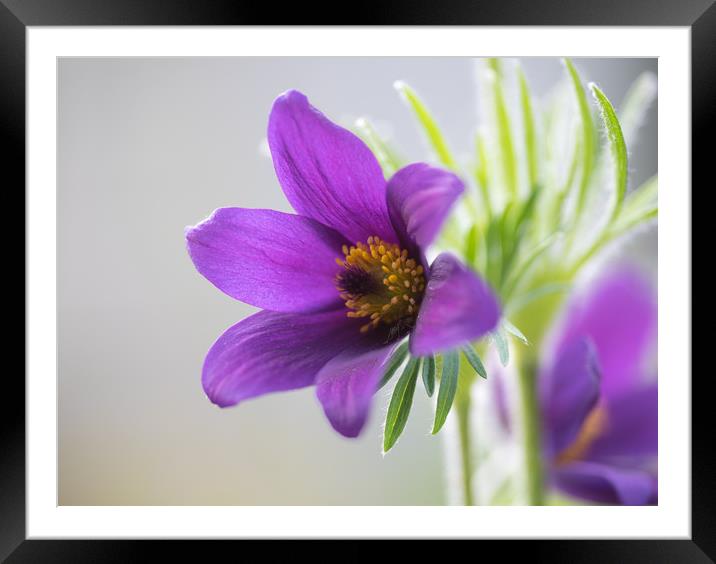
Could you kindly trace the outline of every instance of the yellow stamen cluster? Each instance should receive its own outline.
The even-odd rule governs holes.
[[[382,323],[390,325],[400,322],[410,323],[416,317],[425,286],[424,269],[413,258],[409,258],[407,250],[403,250],[398,245],[387,243],[376,236],[368,238],[367,244],[360,242],[350,247],[344,245],[342,249],[345,258],[335,260],[344,269],[337,276],[337,286],[346,305],[350,310],[346,315],[357,318],[368,318],[371,320],[361,327],[361,332],[366,332]],[[345,282],[350,272],[357,273],[373,283],[364,291],[349,288]]]

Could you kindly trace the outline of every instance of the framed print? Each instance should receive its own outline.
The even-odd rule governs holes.
[[[25,380],[11,376],[3,429],[3,522],[0,553],[10,561],[137,559],[135,540],[225,539],[491,539],[519,558],[521,550],[557,561],[709,562],[713,556],[713,491],[704,378],[692,378],[691,292],[691,182],[704,172],[712,116],[715,9],[709,1],[662,5],[603,3],[596,10],[541,1],[526,6],[463,2],[378,6],[355,20],[316,26],[306,12],[292,22],[273,18],[252,6],[112,3],[2,1],[3,115],[12,183],[25,185]]]

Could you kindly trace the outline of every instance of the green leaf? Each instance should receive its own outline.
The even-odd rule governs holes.
[[[508,220],[507,213],[503,219],[503,234],[504,236],[506,230],[511,236],[508,244],[503,236],[503,253],[502,280],[506,280],[520,248],[525,234],[533,218],[537,200],[541,191],[538,185],[535,185],[528,198],[520,210],[514,224]]]
[[[503,318],[502,325],[506,331],[515,337],[526,345],[529,345],[529,341],[521,331],[506,319]]]
[[[459,353],[455,351],[451,351],[443,355],[443,364],[437,401],[435,420],[431,434],[435,434],[441,429],[445,422],[454,400],[457,389],[459,368]]]
[[[658,215],[658,207],[655,202],[651,207],[644,208],[638,213],[617,223],[609,232],[605,242],[610,241],[626,233],[639,225],[657,217]]]
[[[435,370],[436,378],[440,378],[439,377],[438,375],[442,373],[443,359],[443,355],[438,354],[434,356],[435,360]]]
[[[433,396],[435,385],[435,370],[436,368],[434,356],[428,356],[423,359],[422,374],[422,378],[426,392],[429,397]]]
[[[498,144],[500,151],[500,160],[502,164],[505,184],[508,194],[514,199],[517,195],[517,182],[518,178],[517,173],[517,162],[512,137],[509,113],[505,99],[502,83],[501,73],[495,71],[492,82],[494,103],[495,121],[497,130],[498,140]]]
[[[480,190],[488,222],[492,214],[492,206],[489,191],[489,174],[487,150],[484,135],[478,132],[476,139],[477,162],[476,175],[477,184]]]
[[[465,356],[469,363],[478,375],[479,374],[482,378],[487,378],[487,372],[482,361],[477,353],[471,345],[467,345],[462,349]]]
[[[408,348],[409,344],[407,340],[394,350],[387,363],[385,371],[379,383],[376,391],[381,389],[392,377],[404,361],[408,353]]]
[[[486,258],[487,262],[485,275],[489,283],[495,288],[499,288],[499,278],[502,268],[502,260],[501,225],[501,217],[497,216],[492,218],[488,226],[486,237]]]
[[[401,161],[390,146],[379,136],[374,128],[366,118],[359,118],[355,123],[356,131],[373,153],[380,164],[386,178],[391,177],[402,165]]]
[[[574,145],[572,156],[564,184],[557,192],[554,199],[553,206],[550,212],[551,214],[549,221],[561,227],[562,225],[562,218],[567,197],[574,182],[582,153],[581,148],[581,143],[578,137]]]
[[[657,176],[654,176],[626,197],[620,215],[616,218],[612,217],[612,221],[608,224],[602,233],[574,264],[573,271],[575,272],[609,243],[615,239],[627,233],[638,226],[655,218],[658,214],[657,192],[658,188]]]
[[[501,67],[500,60],[497,58],[492,57],[487,59],[487,64],[490,69],[497,75],[501,75]]]
[[[643,121],[648,110],[656,97],[657,91],[657,80],[655,75],[648,71],[641,74],[630,87],[625,97],[619,112],[622,129],[627,145],[633,149],[633,145],[636,139],[636,134]]]
[[[406,425],[412,404],[420,362],[419,358],[411,357],[403,373],[395,386],[388,409],[384,431],[383,451],[387,452],[392,448],[399,437],[402,433]]]
[[[562,231],[553,233],[537,245],[529,252],[523,260],[514,270],[508,281],[504,284],[503,296],[506,302],[512,293],[519,284],[522,278],[536,261],[541,256],[554,244],[558,241],[562,239]]]
[[[594,83],[590,83],[591,90],[601,109],[601,115],[605,127],[614,164],[615,197],[611,217],[616,218],[619,214],[623,202],[626,194],[628,174],[628,162],[626,145],[620,124],[615,111],[611,103],[603,93]]]
[[[627,225],[627,229],[653,217],[658,208],[657,200],[658,184],[657,176],[656,175],[626,196],[620,216],[610,230],[613,231],[620,231]]]
[[[509,362],[509,345],[505,335],[501,328],[497,330],[492,333],[492,334],[495,345],[497,349],[499,358],[502,365],[506,367]]]
[[[528,178],[530,189],[534,189],[537,183],[538,175],[538,170],[537,147],[534,120],[533,106],[528,84],[523,70],[519,67],[518,72],[520,91],[520,99],[522,110],[523,124],[527,162]]]
[[[494,285],[498,288],[506,278],[507,273],[511,264],[518,234],[515,229],[513,219],[516,213],[517,201],[511,201],[505,207],[500,222],[499,231],[501,255],[499,276]]]
[[[569,59],[565,59],[565,64],[572,83],[577,102],[580,117],[582,137],[580,145],[582,150],[581,167],[582,172],[577,199],[577,206],[576,211],[577,217],[580,217],[586,201],[587,190],[594,163],[595,141],[595,129],[588,101],[578,73]]]
[[[516,221],[514,229],[519,232],[520,237],[529,221],[532,217],[535,210],[536,203],[541,191],[539,185],[535,184],[527,200],[522,207]]]
[[[409,106],[417,118],[427,139],[429,144],[436,154],[440,162],[449,169],[456,170],[458,167],[435,120],[430,112],[412,88],[402,81],[397,81],[394,85],[404,100]]]
[[[529,291],[510,300],[506,308],[506,313],[513,315],[521,311],[524,307],[541,298],[550,295],[565,292],[570,288],[570,284],[560,283],[548,283],[537,287]]]
[[[473,224],[467,234],[465,244],[465,259],[468,265],[475,266],[475,262],[477,257],[477,252],[479,232],[476,224]]]
[[[657,217],[658,213],[658,207],[655,202],[651,207],[647,207],[639,212],[628,217],[622,217],[608,228],[602,234],[580,258],[576,261],[572,267],[572,275],[574,275],[580,268],[606,245],[615,239],[624,235],[641,224]]]
[[[650,207],[656,203],[658,194],[658,177],[655,175],[627,195],[624,205],[623,214],[627,215],[631,213],[637,212],[645,207]]]

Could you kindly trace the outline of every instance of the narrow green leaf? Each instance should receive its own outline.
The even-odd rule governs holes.
[[[514,224],[510,223],[503,225],[503,234],[505,230],[513,236],[508,247],[506,247],[503,236],[503,252],[502,281],[507,279],[513,263],[521,247],[524,236],[533,218],[537,200],[541,191],[538,185],[536,185],[523,205],[518,214]]]
[[[531,303],[543,297],[554,294],[565,292],[571,287],[567,284],[561,283],[549,283],[537,287],[524,293],[510,300],[506,308],[506,313],[511,315],[515,314]]]
[[[576,273],[584,264],[601,250],[605,246],[615,239],[624,235],[641,224],[654,219],[658,214],[658,205],[655,203],[650,207],[643,208],[639,213],[633,214],[628,217],[621,217],[608,228],[602,234],[582,256],[576,261],[572,267],[572,273]]]
[[[636,134],[657,94],[657,77],[651,72],[648,71],[641,74],[630,87],[620,108],[619,115],[623,133],[627,144],[633,151],[633,145],[636,140]]]
[[[435,372],[436,378],[439,378],[439,375],[442,374],[443,359],[443,355],[439,354],[434,355],[435,361]]]
[[[437,401],[436,412],[432,434],[436,434],[441,429],[445,422],[454,400],[457,389],[459,366],[459,353],[455,351],[451,351],[443,355],[443,364]]]
[[[477,256],[477,252],[479,232],[476,224],[473,224],[467,234],[465,244],[465,259],[468,265],[470,265],[474,267]]]
[[[536,187],[538,176],[538,169],[537,148],[534,119],[533,108],[529,87],[523,70],[519,67],[518,72],[520,91],[520,98],[522,110],[523,125],[525,142],[525,150],[527,158],[528,181],[531,190]]]
[[[623,212],[624,216],[637,211],[645,207],[651,207],[657,201],[658,189],[658,177],[655,175],[632,191],[625,199]]]
[[[625,199],[623,207],[619,217],[611,229],[611,231],[619,230],[628,225],[637,225],[643,221],[645,216],[648,219],[653,216],[658,207],[658,180],[656,175],[628,194]]]
[[[359,118],[355,123],[356,130],[359,135],[372,151],[382,168],[387,179],[394,174],[402,165],[401,161],[390,146],[380,137],[370,122],[364,118]]]
[[[423,358],[422,377],[426,392],[429,397],[433,396],[435,385],[435,368],[436,370],[435,360],[433,356]]]
[[[487,373],[483,363],[477,353],[471,345],[467,345],[462,349],[465,356],[469,363],[478,375],[479,374],[482,378],[487,378]]]
[[[594,163],[595,139],[595,129],[589,104],[579,75],[575,68],[569,59],[565,59],[565,64],[572,83],[577,102],[580,117],[582,138],[580,143],[582,152],[581,165],[582,175],[579,186],[576,213],[579,219],[586,201],[587,190]]]
[[[492,333],[493,338],[495,345],[497,349],[501,364],[506,367],[509,362],[509,345],[505,335],[502,330],[503,329],[499,329]]]
[[[402,433],[406,425],[412,404],[420,363],[420,358],[411,357],[403,373],[395,386],[388,409],[384,431],[383,451],[387,452],[392,448],[399,437]]]
[[[432,149],[433,149],[441,163],[448,168],[455,170],[458,168],[456,163],[438,126],[436,121],[430,112],[412,88],[402,81],[397,81],[394,85],[395,87],[412,110],[417,118],[423,130]]]
[[[529,345],[529,341],[521,331],[506,319],[503,318],[502,325],[506,331],[521,341],[526,345]]]
[[[604,247],[612,241],[625,234],[642,224],[656,217],[658,213],[657,193],[658,189],[658,179],[656,175],[635,190],[625,198],[620,215],[611,222],[602,233],[575,263],[572,270],[575,272]]]
[[[557,242],[562,239],[562,232],[557,232],[550,235],[528,252],[526,256],[518,266],[514,270],[512,274],[504,286],[503,295],[506,301],[519,284],[522,278],[536,261],[541,256]]]
[[[501,66],[500,61],[498,58],[492,57],[487,59],[487,64],[490,69],[497,75],[501,75]]]
[[[539,196],[541,192],[539,184],[535,184],[527,200],[522,207],[515,223],[515,230],[524,230],[524,228],[527,224],[527,220],[531,219]]]
[[[489,174],[487,150],[484,135],[483,133],[478,132],[476,139],[477,163],[476,178],[478,186],[480,190],[488,221],[491,217],[492,213],[492,205],[489,190]]]
[[[518,188],[517,163],[512,137],[509,113],[505,99],[502,83],[502,79],[500,73],[494,73],[492,82],[494,103],[495,122],[498,138],[498,143],[500,151],[500,160],[502,164],[505,185],[508,193],[513,199],[517,197],[517,192]]]
[[[408,348],[409,344],[407,340],[394,350],[386,365],[385,371],[378,385],[377,390],[380,390],[392,377],[404,361],[408,353]]]
[[[651,207],[644,208],[638,213],[617,223],[608,233],[609,240],[612,240],[626,233],[639,225],[652,219],[658,216],[658,206],[655,202]]]
[[[494,286],[499,287],[506,278],[509,269],[515,252],[518,234],[515,228],[515,222],[514,218],[517,213],[517,208],[518,202],[512,201],[505,206],[500,222],[500,238],[501,256],[499,276]]]
[[[614,203],[611,215],[612,219],[618,216],[626,194],[628,174],[628,167],[627,150],[626,145],[620,124],[615,111],[611,103],[603,93],[594,83],[590,83],[591,90],[601,109],[601,114],[609,142],[610,149],[614,163],[614,176],[615,186]]]
[[[488,226],[486,237],[486,257],[487,261],[485,274],[488,281],[495,288],[499,288],[499,278],[502,267],[502,253],[500,223],[500,217],[493,217]]]
[[[574,182],[579,163],[582,156],[581,145],[581,141],[577,137],[573,150],[572,156],[566,178],[563,186],[556,194],[551,212],[551,221],[555,224],[561,227],[565,205],[567,201],[567,197]]]

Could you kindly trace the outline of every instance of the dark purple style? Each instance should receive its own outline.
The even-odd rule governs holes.
[[[387,360],[400,339],[410,334],[410,352],[417,357],[441,352],[477,339],[494,328],[500,316],[497,301],[487,284],[450,254],[441,253],[429,267],[424,250],[434,239],[453,204],[465,189],[455,174],[421,163],[405,166],[387,182],[374,155],[358,137],[328,120],[298,91],[289,91],[275,100],[269,120],[268,139],[277,177],[296,215],[261,209],[222,208],[186,233],[189,253],[198,271],[227,295],[264,310],[229,328],[208,351],[201,381],[210,400],[223,408],[262,394],[316,385],[318,398],[333,427],[344,436],[357,437],[365,424],[373,396]]]
[[[574,497],[614,505],[644,505],[657,503],[657,387],[655,370],[643,365],[648,352],[654,352],[657,333],[657,307],[652,289],[634,272],[620,269],[603,276],[583,295],[571,300],[555,335],[548,365],[542,367],[539,380],[545,450],[549,478],[555,487]]]

